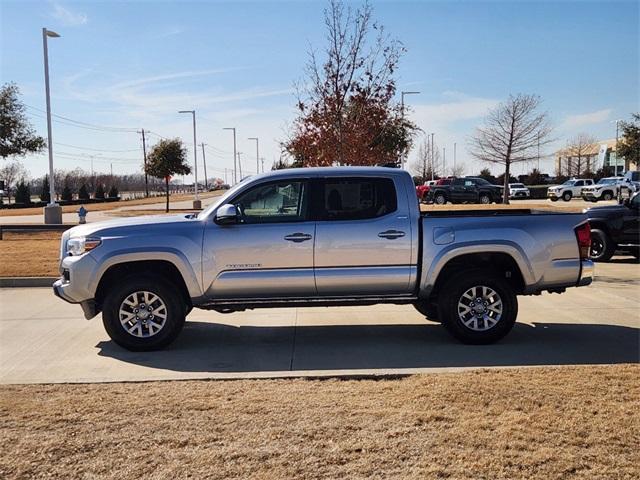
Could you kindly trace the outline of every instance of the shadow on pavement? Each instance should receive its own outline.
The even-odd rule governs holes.
[[[614,363],[635,363],[640,361],[640,328],[607,325],[539,323],[533,325],[517,324],[509,335],[497,344],[485,346],[471,346],[458,343],[438,324],[412,325],[323,326],[295,327],[239,327],[203,322],[187,322],[179,339],[164,351],[143,353],[129,352],[110,342],[99,342],[99,355],[150,368],[189,372],[270,372],[297,370],[397,369],[402,368],[605,364]]]

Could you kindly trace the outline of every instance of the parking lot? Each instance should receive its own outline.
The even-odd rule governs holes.
[[[165,351],[149,353],[131,353],[109,341],[99,317],[86,322],[78,306],[67,304],[54,297],[49,289],[0,289],[0,383],[108,382],[171,379],[365,375],[380,375],[490,367],[634,363],[639,361],[640,317],[637,307],[637,294],[640,283],[640,266],[632,257],[615,257],[612,263],[597,265],[595,283],[587,288],[571,289],[562,295],[550,294],[534,297],[521,297],[518,324],[506,338],[493,346],[471,346],[458,344],[437,324],[426,321],[410,306],[386,305],[367,307],[272,309],[226,314],[196,310],[189,315],[187,325],[178,340]]]

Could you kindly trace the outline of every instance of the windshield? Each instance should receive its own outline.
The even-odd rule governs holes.
[[[606,185],[615,184],[617,181],[617,179],[613,178],[603,178],[598,181],[598,184],[602,185]]]
[[[510,184],[510,187],[515,188],[525,188],[523,184],[519,183],[514,183],[516,184]]]
[[[490,185],[490,184],[486,179],[480,178],[474,178],[474,182],[475,180],[476,184],[483,185]]]
[[[562,184],[568,186],[572,186],[574,185],[576,181],[574,180],[568,180]]]

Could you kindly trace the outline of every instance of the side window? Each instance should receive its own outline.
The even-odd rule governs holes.
[[[465,183],[464,179],[458,178],[456,179],[455,179],[450,183],[453,185],[463,185]],[[447,183],[442,183],[445,184]]]
[[[575,186],[577,187],[585,185],[584,184],[584,183],[581,179],[580,181],[576,181],[574,185]]]
[[[397,197],[393,180],[385,178],[364,178],[334,179],[330,178],[321,183],[319,200],[321,204],[319,215],[319,220],[356,220],[369,219],[384,216],[397,210]]]
[[[474,186],[474,182],[471,180],[465,180],[464,182],[464,186]]]
[[[241,223],[271,223],[305,221],[307,216],[307,183],[303,181],[283,181],[281,182],[259,185],[242,194],[233,202],[239,210]]]

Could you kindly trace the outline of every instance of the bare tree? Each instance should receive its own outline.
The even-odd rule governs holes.
[[[18,161],[11,161],[3,166],[0,170],[0,179],[5,181],[5,189],[7,194],[9,204],[11,200],[11,191],[14,185],[18,180],[27,177],[27,172],[23,165]]]
[[[464,164],[459,163],[454,166],[452,166],[451,173],[451,175],[455,177],[459,177],[463,176],[465,172],[465,168]]]
[[[425,138],[418,147],[417,157],[411,166],[413,171],[424,181],[430,180],[434,176],[439,176],[441,169],[440,153],[436,143],[435,147],[434,149],[429,141]]]
[[[478,128],[475,135],[470,142],[470,153],[476,158],[484,162],[501,164],[505,166],[504,192],[508,192],[511,164],[531,161],[538,158],[538,147],[542,148],[553,141],[551,137],[552,128],[549,123],[548,113],[538,111],[541,101],[540,97],[536,95],[519,94],[509,96],[508,100],[489,112],[483,127]],[[503,195],[503,203],[509,204],[508,195]]]
[[[597,145],[597,139],[591,135],[585,133],[581,133],[569,140],[566,147],[560,154],[566,158],[567,170],[567,175],[570,176],[574,175],[579,176],[584,172],[593,170],[591,165],[590,158],[596,154],[598,150]]]

